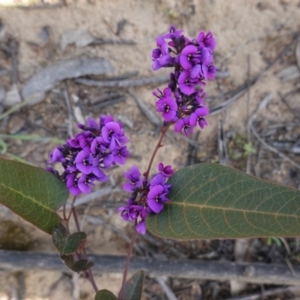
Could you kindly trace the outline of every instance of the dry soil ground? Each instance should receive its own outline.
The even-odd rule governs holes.
[[[23,87],[30,78],[43,68],[85,55],[89,57],[103,57],[112,64],[114,71],[109,77],[129,76],[133,72],[139,72],[133,79],[156,76],[151,68],[151,52],[155,45],[156,36],[167,31],[171,23],[184,30],[186,35],[193,37],[201,30],[212,31],[218,42],[215,57],[215,63],[219,71],[218,79],[206,87],[208,104],[213,114],[208,120],[210,125],[193,140],[197,143],[196,151],[190,152],[189,140],[170,134],[157,158],[171,164],[177,169],[191,162],[217,161],[224,159],[227,164],[261,177],[299,188],[299,161],[297,144],[300,134],[299,130],[300,46],[298,42],[298,60],[296,55],[297,43],[300,37],[300,2],[295,0],[258,1],[235,0],[231,1],[213,0],[168,0],[150,1],[136,0],[18,1],[0,0],[0,108],[2,113],[25,100],[20,95]],[[43,137],[64,139],[76,131],[76,122],[89,117],[96,117],[100,114],[112,114],[124,122],[130,141],[131,158],[126,169],[135,163],[144,170],[157,139],[157,128],[143,114],[132,97],[133,92],[154,112],[154,99],[152,95],[155,85],[146,85],[132,88],[128,94],[128,88],[104,88],[90,87],[77,83],[70,76],[64,80],[57,80],[55,85],[50,87],[41,102],[33,106],[25,106],[1,119],[0,130],[2,135],[39,136],[37,140],[14,139],[2,136],[7,148],[1,150],[8,155],[15,155],[37,166],[45,167],[49,153],[56,143]],[[85,226],[91,242],[88,250],[93,253],[104,254],[125,254],[132,231],[130,226],[123,223],[115,212],[116,207],[125,201],[127,196],[115,189],[122,181],[122,173],[125,167],[112,170],[107,194],[79,209],[81,215],[85,215]],[[44,300],[49,299],[92,299],[92,288],[84,279],[56,272],[27,270],[17,274],[11,273],[0,274],[0,299]],[[139,240],[142,255],[157,254],[166,257],[188,257],[194,248],[194,256],[215,252],[215,259],[235,260],[233,241],[220,241],[189,244],[164,244],[158,249],[151,247],[151,238]],[[202,299],[224,299],[235,295],[234,284],[205,281],[167,281],[179,299],[201,299],[200,292],[202,288]],[[0,234],[5,235],[9,228],[21,226],[25,232],[18,233],[21,246],[34,251],[55,252],[50,238],[18,218],[2,206],[0,212]],[[284,245],[268,246],[265,240],[257,240],[263,261],[277,261],[268,251],[279,253],[278,262],[284,262]],[[117,294],[121,281],[121,274],[107,275],[103,274],[95,278],[101,288],[108,288]],[[159,284],[153,279],[147,279],[144,299],[167,299]],[[222,120],[229,158],[218,156],[218,120]],[[260,291],[260,286],[245,286],[237,291],[245,294]],[[258,114],[254,114],[258,106],[267,96],[268,103]],[[248,124],[251,117],[260,141],[256,138]],[[18,243],[7,246],[2,238],[2,248],[18,249]],[[293,299],[293,295],[277,295],[275,299]],[[292,247],[294,258],[298,253],[297,247]],[[286,244],[291,245],[298,241],[293,239]],[[292,160],[278,155],[277,150]],[[196,288],[193,298],[189,291]],[[104,80],[107,76],[93,77]],[[271,147],[265,148],[264,141]],[[256,252],[254,259],[260,257]]]

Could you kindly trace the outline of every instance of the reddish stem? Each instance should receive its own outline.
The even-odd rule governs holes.
[[[64,221],[67,221],[68,219],[66,215],[66,204],[64,204],[63,207],[63,217]]]
[[[149,174],[155,157],[158,150],[160,148],[163,146],[161,143],[168,129],[172,124],[173,123],[170,123],[165,126],[164,125],[161,129],[160,137],[155,148],[150,160],[147,170],[143,175],[144,175],[145,179],[148,179]]]
[[[76,209],[74,206],[74,205],[76,198],[75,196],[72,203],[72,206],[68,220],[69,221],[71,213],[73,215],[77,231],[80,232],[81,230],[80,225],[77,214]],[[95,292],[97,293],[99,290],[94,279],[94,277],[91,269],[88,270],[84,272],[85,276],[90,282]],[[81,247],[81,249],[86,259],[88,259],[88,257],[86,249],[84,242]],[[80,256],[80,253],[76,252],[77,257],[79,260]]]
[[[122,286],[119,295],[119,299],[122,300],[124,299],[124,295],[126,280],[127,275],[128,271],[133,248],[135,242],[137,237],[137,231],[135,230],[134,234],[131,241],[128,251],[126,262],[123,275]],[[145,173],[143,174],[146,180],[147,179],[148,179],[149,174],[155,157],[158,151],[158,149],[162,147],[162,141],[165,136],[167,131],[169,128],[173,123],[169,123],[161,128],[161,131],[159,139],[153,152],[147,169]]]
[[[130,261],[131,256],[135,241],[136,241],[137,235],[137,231],[135,230],[129,247],[128,251],[125,265],[124,270],[123,276],[122,285],[119,295],[119,299],[122,300],[124,299],[124,295],[125,289],[126,279],[129,267]]]

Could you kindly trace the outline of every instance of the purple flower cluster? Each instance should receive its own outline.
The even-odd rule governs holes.
[[[61,163],[64,169],[63,173],[61,174],[49,167],[48,170],[56,175],[65,182],[70,192],[74,195],[78,195],[82,193],[90,193],[95,181],[105,182],[107,177],[103,170],[108,168],[113,165],[118,164],[123,165],[129,156],[129,153],[125,144],[129,141],[126,137],[121,123],[114,121],[113,116],[100,116],[99,124],[93,119],[87,119],[87,125],[77,124],[82,131],[73,138],[68,140],[61,146],[56,147],[51,154],[48,163],[52,164],[57,162]]]
[[[123,219],[127,221],[134,222],[136,225],[136,229],[140,234],[145,234],[146,228],[145,220],[148,213],[153,213],[157,214],[161,212],[165,203],[169,201],[168,196],[171,186],[172,185],[166,183],[167,180],[173,173],[171,166],[165,166],[161,163],[158,164],[158,172],[149,182],[145,177],[141,177],[141,173],[137,166],[133,166],[129,171],[123,174],[128,182],[123,185],[123,189],[132,193],[126,205],[118,208],[118,212],[120,212]]]
[[[216,42],[211,32],[205,33],[201,31],[196,39],[191,40],[183,35],[181,30],[176,30],[175,26],[171,26],[169,33],[159,36],[156,40],[157,47],[152,52],[152,58],[153,62],[152,67],[154,71],[164,67],[171,67],[175,69],[170,75],[170,80],[167,87],[163,91],[159,90],[152,94],[158,98],[156,105],[157,111],[162,113],[165,123],[175,123],[175,131],[179,132],[183,131],[187,136],[193,133],[193,127],[198,125],[203,129],[207,124],[205,117],[210,113],[204,102],[205,93],[200,87],[205,85],[205,80],[209,79],[212,80],[215,78],[216,68],[213,63],[213,51],[216,46]]]

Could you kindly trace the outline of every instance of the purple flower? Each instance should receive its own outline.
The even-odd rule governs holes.
[[[100,128],[99,127],[97,123],[94,119],[90,118],[87,120],[87,127],[90,128],[88,129],[92,131],[96,131]]]
[[[204,84],[201,78],[194,78],[190,76],[192,74],[188,71],[182,71],[178,79],[178,81],[179,87],[181,92],[186,95],[190,95],[194,93],[195,91],[195,86],[198,84],[204,85]]]
[[[160,173],[159,173],[154,176],[153,177],[150,182],[150,191],[156,186],[162,186],[163,188],[163,194],[168,194],[171,187],[171,185],[165,183],[167,178],[168,177],[166,177]]]
[[[67,142],[70,146],[74,148],[79,148],[77,149],[81,148],[79,138],[78,140],[78,136],[75,137],[71,139],[68,139]]]
[[[67,176],[66,184],[70,192],[71,193],[76,196],[82,193],[78,186],[78,181],[77,174],[73,173],[68,175]]]
[[[49,159],[48,163],[61,162],[62,162],[62,163],[66,161],[66,160],[63,153],[62,152],[57,146],[50,155],[50,161]]]
[[[141,206],[137,205],[125,205],[127,206],[122,206],[116,210],[119,212],[121,212],[121,215],[123,219],[127,221],[127,220],[132,222],[136,220],[140,214],[141,210],[143,209]]]
[[[131,182],[132,183],[126,183],[123,185],[123,189],[126,191],[130,192],[134,192],[137,188],[141,187],[143,181],[140,179],[141,175],[141,174],[137,166],[133,166],[129,171],[124,173],[125,178]]]
[[[129,156],[129,152],[126,146],[122,147],[123,148],[113,150],[112,154],[114,162],[119,163],[117,164],[124,165],[126,161],[126,160]]]
[[[193,129],[191,127],[190,122],[190,118],[188,117],[183,118],[185,119],[180,119],[176,122],[175,127],[175,132],[181,132],[183,128],[183,130],[185,135],[188,136],[192,134],[193,133]]]
[[[92,133],[88,131],[81,132],[83,133],[78,134],[76,138],[78,139],[79,144],[82,149],[88,152],[90,151],[90,146],[92,142],[94,139],[94,137]]]
[[[80,190],[82,192],[87,194],[91,192],[91,190],[94,185],[93,181],[97,180],[97,177],[93,175],[89,174],[91,175],[82,174],[78,180],[78,187]]]
[[[160,173],[161,174],[166,177],[171,177],[174,172],[171,166],[170,165],[164,166],[164,165],[161,161],[158,165],[158,169]]]
[[[213,65],[209,65],[211,66],[208,66],[207,74],[207,78],[211,80],[214,80],[215,79],[216,71],[216,67]]]
[[[197,53],[198,51],[197,47],[193,45],[187,45],[182,51],[180,57],[180,63],[183,69],[188,70],[190,70],[195,64],[195,62],[193,62],[193,55]]]
[[[166,122],[171,121],[175,117],[177,112],[177,108],[178,108],[175,100],[171,97],[166,97],[168,98],[163,98],[157,101],[156,104],[157,110],[158,112],[162,112],[162,115],[164,119]]]
[[[164,205],[165,202],[169,201],[169,200],[164,192],[164,190],[163,186],[159,185],[156,185],[149,191],[148,196],[147,202],[151,211],[152,211],[157,214],[158,213],[163,209]]]
[[[118,208],[117,212],[121,212],[121,216],[125,221],[136,222],[136,231],[142,234],[146,234],[146,227],[145,220],[147,215],[147,211],[142,207],[138,205],[125,205],[127,206],[122,206]]]
[[[200,46],[202,47],[206,47],[212,50],[214,50],[216,46],[216,41],[213,36],[211,32],[209,32],[206,34],[202,31],[201,31],[198,36],[197,40]]]
[[[90,149],[93,154],[97,153],[98,152],[102,153],[106,151],[107,149],[106,143],[104,141],[102,137],[97,137],[95,138],[94,138],[91,144]]]
[[[128,142],[128,140],[124,134],[123,130],[118,122],[108,122],[103,126],[102,131],[102,135],[104,142],[108,143],[109,144],[109,148],[111,151],[122,146],[122,144],[124,144]]]
[[[101,165],[101,161],[97,160],[94,160],[93,166],[92,169],[92,173],[96,176],[98,181],[102,182],[106,182],[108,178],[107,177],[103,171],[102,168],[105,167]]]
[[[111,116],[109,116],[101,115],[99,120],[100,128],[100,129],[108,123],[110,122],[114,122],[114,118]]]
[[[83,150],[82,151],[78,153],[75,160],[76,166],[80,172],[81,172],[84,174],[89,174],[92,172],[94,160],[91,153],[87,151]]]
[[[205,94],[199,86],[204,85],[207,79],[211,80],[215,78],[216,68],[213,64],[213,51],[217,45],[214,37],[211,32],[199,32],[196,39],[189,39],[183,35],[181,30],[177,30],[175,26],[171,26],[169,32],[160,36],[156,39],[157,48],[152,52],[153,66],[154,70],[164,67],[175,67],[170,74],[170,78],[167,91],[163,93],[159,90],[153,93],[159,99],[156,103],[157,111],[162,113],[164,122],[170,122],[175,123],[175,131],[178,132],[184,131],[185,135],[189,135],[193,132],[192,128],[195,122],[202,128],[208,124],[203,116],[198,116],[199,111],[195,111],[200,107],[204,107],[205,103],[204,99]],[[171,58],[173,63],[161,63],[160,61],[165,54],[166,60]],[[191,115],[193,115],[191,124],[189,124]]]
[[[68,140],[65,144],[59,147],[55,148],[50,157],[49,163],[60,162],[64,169],[62,175],[50,168],[48,169],[66,183],[67,186],[72,194],[77,195],[83,192],[90,193],[95,181],[105,182],[108,179],[103,170],[108,168],[113,164],[124,164],[129,155],[128,149],[124,145],[129,140],[125,137],[121,122],[114,122],[113,116],[100,116],[99,124],[93,119],[87,119],[87,125],[77,124],[82,131],[73,138]]]
[[[183,31],[184,30],[176,30],[176,29],[175,25],[171,25],[169,31],[170,32],[162,36],[164,38],[168,39],[168,38],[173,40],[174,39],[180,37],[180,36]]]
[[[157,48],[153,50],[152,55],[153,62],[152,67],[153,70],[155,71],[162,67],[171,66],[174,64],[174,58],[170,56],[168,44],[165,41],[163,37],[158,37],[156,41],[157,47]]]
[[[206,120],[203,117],[209,114],[209,112],[208,108],[204,107],[199,107],[195,112],[191,114],[190,119],[190,125],[193,127],[195,127],[197,124],[203,129],[207,124]]]
[[[166,178],[165,176],[160,173],[159,173],[155,175],[154,175],[150,182],[150,189],[155,186],[159,185],[163,186],[165,184]]]
[[[136,226],[136,231],[144,235],[146,232],[146,225],[145,220],[141,220]]]
[[[132,206],[133,205],[125,205],[127,206],[122,206],[117,209],[118,212],[121,212],[121,217],[124,219],[122,220],[128,221],[128,220],[132,221],[132,212],[131,214],[130,210]],[[134,216],[133,217],[134,219]]]

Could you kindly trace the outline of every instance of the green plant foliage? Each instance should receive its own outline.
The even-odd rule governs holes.
[[[1,158],[0,159],[0,203],[6,206],[20,216],[45,232],[50,233],[55,226],[59,224],[61,220],[55,211],[66,202],[69,194],[68,190],[64,184],[52,174],[43,169],[18,162]]]
[[[81,244],[85,242],[87,236],[85,232],[76,232],[72,234],[68,234],[68,233],[65,227],[61,224],[59,224],[59,225],[53,228],[52,235],[53,240],[54,244],[58,251],[62,256],[67,256],[77,251],[81,245]]]
[[[147,216],[147,227],[150,232],[160,237],[174,239],[203,239],[226,238],[269,237],[279,236],[284,237],[300,235],[300,191],[265,181],[231,168],[216,164],[206,163],[184,168],[175,173],[168,182],[173,185],[169,196],[171,200],[160,214]]]
[[[75,272],[83,272],[89,270],[94,264],[93,262],[85,259],[84,259],[77,261],[73,264],[71,269]]]
[[[117,300],[117,297],[111,292],[105,289],[98,291],[95,296],[95,300]]]
[[[74,258],[73,254],[69,254],[71,255],[61,255],[61,259],[64,261],[65,265],[71,269],[71,271],[75,261]]]
[[[144,279],[144,275],[145,277],[144,271],[140,270],[139,270],[128,280],[125,286],[124,296],[124,300],[140,300],[142,296],[143,285]]]

